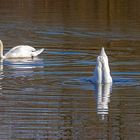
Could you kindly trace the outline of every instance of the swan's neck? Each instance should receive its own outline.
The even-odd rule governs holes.
[[[5,58],[3,54],[3,44],[1,40],[0,41],[0,59],[1,59]]]

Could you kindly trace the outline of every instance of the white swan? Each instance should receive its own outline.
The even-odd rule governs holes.
[[[43,52],[44,49],[41,49],[37,50],[34,48],[30,46],[26,45],[20,45],[15,47],[10,50],[4,55],[3,54],[3,44],[1,40],[0,41],[0,59],[13,58],[24,58],[35,57],[39,55],[39,54]]]
[[[102,48],[101,51],[100,55],[97,57],[96,67],[94,73],[95,77],[94,75],[93,82],[97,83],[101,83],[105,84],[108,83],[112,83],[112,78],[110,74],[110,70],[108,60],[108,58],[105,52],[104,48]]]

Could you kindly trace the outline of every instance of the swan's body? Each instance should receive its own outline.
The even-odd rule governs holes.
[[[108,83],[112,83],[112,78],[110,74],[110,70],[108,60],[108,58],[105,52],[104,48],[103,47],[100,54],[97,58],[96,67],[94,73],[95,75],[93,79],[93,82],[97,83],[101,83],[105,84]]]
[[[26,58],[35,57],[39,55],[39,54],[43,52],[44,49],[41,49],[37,50],[34,48],[30,46],[26,45],[20,45],[15,47],[10,50],[4,55],[3,54],[3,44],[1,40],[0,41],[0,57],[1,59],[5,59],[8,58],[6,59],[11,58]]]

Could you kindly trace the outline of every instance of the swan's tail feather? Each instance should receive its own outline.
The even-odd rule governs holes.
[[[34,57],[39,55],[40,54],[44,51],[44,48],[40,49],[36,51],[32,52],[32,56]]]
[[[106,56],[106,55],[104,47],[102,47],[100,54],[102,56]]]

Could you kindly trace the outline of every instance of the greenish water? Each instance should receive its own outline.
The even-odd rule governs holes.
[[[139,132],[140,128],[140,58],[140,34],[139,1],[120,1],[113,1],[81,0],[74,1],[66,0],[54,1],[56,0],[20,1],[8,1],[0,0],[0,38],[3,42],[5,47],[5,52],[14,46],[21,44],[27,44],[39,48],[45,48],[45,50],[38,58],[32,59],[12,59],[1,61],[0,70],[0,139],[3,140],[58,140],[62,139],[67,140],[132,140],[139,140],[140,136]],[[92,83],[93,72],[96,64],[96,58],[99,53],[102,46],[104,46],[108,55],[110,64],[111,72],[113,79],[113,85],[96,85]]]

